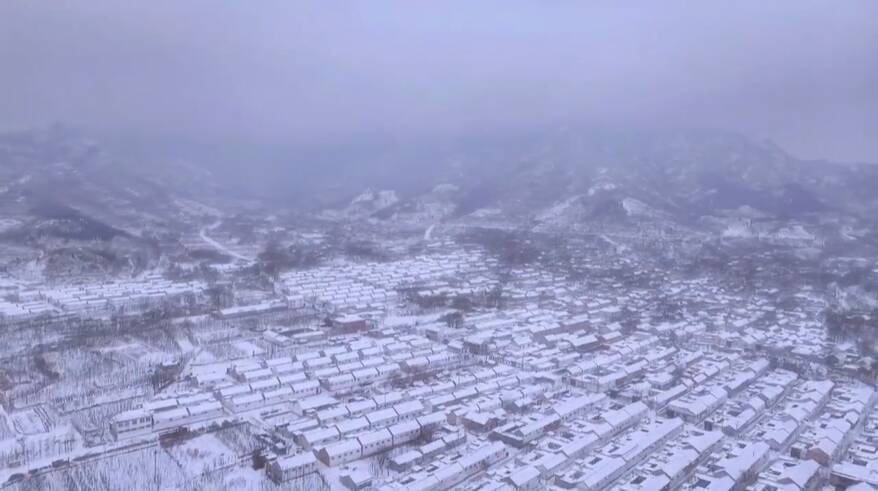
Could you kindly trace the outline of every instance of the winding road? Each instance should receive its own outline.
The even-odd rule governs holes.
[[[202,239],[211,246],[223,253],[234,258],[249,262],[253,262],[253,258],[248,257],[234,251],[207,235],[208,232],[217,228],[221,224],[221,220],[218,220],[212,224],[201,229],[199,234]]]

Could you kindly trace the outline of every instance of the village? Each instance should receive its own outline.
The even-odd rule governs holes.
[[[878,491],[878,1],[592,2],[411,2],[5,1],[0,6],[0,491]]]
[[[247,303],[169,319],[158,334],[119,327],[160,306],[198,306],[211,286],[202,281],[173,281],[154,274],[133,280],[71,285],[5,284],[2,318],[9,331],[39,331],[48,350],[25,358],[7,346],[6,359],[37,365],[39,377],[7,369],[0,425],[0,468],[5,486],[61,490],[87,476],[110,483],[132,482],[137,489],[255,487],[262,489],[438,490],[442,489],[721,490],[812,490],[827,486],[878,486],[876,392],[858,366],[859,357],[828,339],[818,317],[823,301],[804,287],[787,308],[777,308],[777,290],[744,297],[709,277],[685,278],[636,263],[623,255],[581,261],[613,261],[636,272],[631,275],[575,280],[538,265],[505,266],[483,250],[439,238],[422,254],[385,262],[341,261],[280,274],[272,292]],[[94,329],[98,341],[65,347],[65,331],[51,326],[76,318],[78,329]],[[53,383],[73,377],[76,384]]]

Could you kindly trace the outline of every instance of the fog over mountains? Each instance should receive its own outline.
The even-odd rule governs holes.
[[[431,211],[436,219],[456,219],[485,208],[515,217],[537,219],[551,210],[574,208],[580,212],[576,220],[599,222],[603,213],[638,214],[623,203],[638,203],[633,207],[685,222],[716,213],[731,212],[784,219],[801,218],[821,213],[868,219],[876,203],[875,188],[878,166],[796,159],[772,142],[721,131],[649,131],[584,128],[567,128],[464,139],[352,145],[276,153],[277,162],[258,162],[239,168],[227,165],[165,160],[137,153],[126,157],[72,131],[60,130],[3,135],[8,164],[6,171],[14,181],[5,191],[8,195],[72,205],[101,208],[101,194],[127,196],[133,206],[166,206],[171,195],[207,197],[220,188],[241,199],[252,198],[309,211],[331,210],[355,212],[381,220]]]
[[[73,0],[62,6],[13,1],[0,5],[0,61],[6,74],[0,82],[5,99],[0,128],[44,126],[57,121],[86,129],[93,134],[148,141],[152,147],[187,141],[267,153],[265,147],[312,147],[348,145],[356,141],[412,141],[486,133],[501,134],[566,124],[637,128],[721,128],[775,141],[797,157],[877,162],[874,84],[878,81],[874,52],[878,39],[876,4],[866,0],[834,5],[813,1],[746,2],[701,4],[674,0],[657,5],[620,5],[487,1],[475,5],[460,0],[420,6],[393,0],[378,6],[270,1],[255,9],[198,0],[183,3],[166,0],[133,6],[106,0]]]

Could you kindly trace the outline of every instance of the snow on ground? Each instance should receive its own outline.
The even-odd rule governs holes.
[[[601,234],[599,237],[615,248],[620,253],[628,250],[629,248],[628,246],[611,238],[611,237],[606,234]]]
[[[206,351],[203,351],[195,356],[189,364],[187,371],[189,373],[196,376],[201,375],[206,375],[219,372],[225,373],[232,364],[232,362],[227,361],[215,362],[216,357]]]
[[[815,236],[809,232],[801,225],[792,225],[792,226],[780,228],[775,235],[779,239],[800,241],[810,241],[815,239]]]
[[[240,351],[248,356],[253,356],[263,354],[264,350],[251,342],[246,340],[237,340],[232,343],[235,349]]]
[[[588,196],[593,196],[601,191],[610,191],[616,189],[617,187],[615,184],[607,182],[608,183],[602,183],[591,187],[588,191]],[[607,169],[602,169],[605,170]]]
[[[752,237],[752,233],[749,227],[746,223],[741,222],[737,222],[729,225],[723,232],[721,236],[728,238],[747,238]]]
[[[252,262],[253,259],[236,252],[208,236],[207,232],[216,229],[222,222],[218,220],[211,225],[202,229],[199,233],[201,239],[214,248],[227,255],[247,262]]]
[[[242,465],[233,469],[222,476],[222,489],[273,489],[273,487],[261,471],[254,470],[251,466]]]
[[[480,208],[467,215],[472,218],[488,218],[493,216],[497,216],[502,214],[501,210],[497,208]]]
[[[632,198],[624,198],[622,201],[622,206],[628,216],[650,215],[651,209],[646,204],[636,199]]]
[[[221,467],[230,465],[236,462],[237,456],[212,434],[206,434],[167,449],[170,455],[186,473],[192,476],[203,474]]]
[[[369,190],[354,198],[351,202],[351,205],[366,203],[371,203],[374,209],[382,209],[397,203],[399,199],[395,191],[391,190],[382,190],[377,192]]]
[[[222,212],[215,208],[193,200],[185,199],[176,199],[174,203],[176,206],[184,211],[193,215],[209,215],[217,217],[222,216]]]
[[[176,333],[174,338],[181,352],[185,354],[189,353],[195,350],[195,347],[184,333]]]
[[[384,327],[391,327],[410,326],[424,324],[428,324],[435,321],[444,314],[448,312],[445,311],[420,315],[404,315],[390,314],[383,320],[382,325]],[[452,309],[447,309],[449,313]]]
[[[574,203],[581,198],[581,195],[575,195],[565,200],[557,203],[542,212],[537,216],[537,220],[541,222],[554,222],[562,218]]]
[[[20,221],[15,219],[4,218],[0,220],[0,232],[4,232],[16,227],[21,223]]]
[[[47,431],[47,429],[44,423],[37,413],[33,409],[28,409],[11,414],[10,417],[16,430],[20,433],[28,435],[33,434],[38,434]]]

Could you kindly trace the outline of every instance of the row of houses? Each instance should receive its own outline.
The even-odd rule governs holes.
[[[285,273],[281,277],[285,292],[289,297],[294,298],[303,305],[322,311],[351,313],[372,308],[383,308],[398,299],[397,289],[411,286],[415,278],[422,282],[443,277],[484,269],[485,264],[479,260],[477,255],[461,251],[455,251],[450,253],[429,255],[383,263],[355,263],[327,266]]]
[[[722,444],[723,434],[717,431],[705,431],[697,429],[688,429],[682,434],[654,452],[645,463],[637,467],[625,481],[615,487],[620,491],[653,491],[667,489],[677,489],[698,465],[704,462]]]
[[[205,289],[205,284],[195,281],[172,281],[153,274],[140,278],[122,281],[102,282],[94,282],[48,288],[42,288],[30,293],[24,293],[27,298],[35,297],[65,312],[86,313],[108,312],[119,309],[140,310],[159,303],[198,294]]]
[[[778,369],[759,379],[728,403],[725,408],[717,414],[712,416],[705,422],[705,426],[710,429],[721,429],[727,436],[736,436],[748,430],[761,417],[787,395],[797,382],[798,376],[792,372]]]
[[[816,381],[810,380],[796,386],[790,393],[772,416],[764,421],[759,423],[749,434],[752,438],[756,438],[768,444],[772,450],[783,451],[796,439],[806,423],[821,411],[831,397],[831,392],[835,384],[831,380]]]
[[[404,491],[434,491],[454,488],[456,484],[495,463],[509,457],[509,449],[503,443],[495,442],[488,444],[462,456],[452,463],[441,465],[424,477],[411,478],[402,483]]]
[[[695,379],[702,378],[696,375],[694,379],[684,379],[682,384],[661,393],[656,401],[656,406],[664,411],[670,416],[678,416],[688,423],[693,424],[699,424],[703,422],[726,403],[730,399],[741,393],[765,374],[769,367],[769,363],[763,358],[753,360],[741,360],[730,366],[720,365],[711,367],[716,371],[709,377],[705,377],[700,381]],[[708,427],[716,426],[716,422],[709,422]]]
[[[306,449],[340,440],[348,433],[372,430],[415,419],[423,415],[424,408],[420,401],[410,400],[396,404],[391,407],[380,409],[367,413],[360,418],[344,419],[345,424],[318,427],[304,432],[296,436],[297,443]],[[361,424],[355,426],[351,424],[356,419],[361,419]]]
[[[737,491],[742,488],[744,484],[759,474],[768,463],[771,457],[771,448],[765,442],[735,441],[726,444],[711,456],[704,465],[699,467],[695,474],[684,485],[682,489],[689,491]]]
[[[430,459],[445,451],[466,443],[467,439],[466,432],[460,431],[451,433],[423,445],[415,449],[402,453],[391,458],[388,465],[390,469],[399,472],[405,471],[413,466],[428,463]]]
[[[875,404],[875,390],[865,385],[849,383],[835,387],[832,395],[823,412],[801,432],[797,440],[792,446],[790,452],[793,457],[811,459],[823,466],[830,466],[844,453],[855,434],[854,429],[860,426]]]
[[[554,481],[558,486],[569,489],[574,488],[592,491],[604,489],[634,467],[638,465],[666,442],[683,431],[684,424],[682,420],[674,418],[656,420],[628,433],[623,437],[593,453],[588,454],[574,465],[572,469],[557,476]]]
[[[589,421],[589,425],[578,432],[582,437],[582,441],[598,442],[617,434],[636,424],[648,413],[648,407],[640,401],[628,405],[601,412],[595,419]],[[548,431],[559,426],[562,420],[562,414],[556,411],[514,422],[498,428],[491,433],[492,437],[518,448],[524,447],[544,436]],[[587,400],[580,398],[573,403],[581,409],[564,416],[564,419],[592,407],[603,400],[594,396],[587,396]]]
[[[858,485],[863,485],[878,488],[878,412],[873,409],[861,424],[862,431],[849,443],[844,460],[831,466],[830,483],[838,487],[845,488]]]
[[[211,394],[205,393],[188,396],[156,400],[145,403],[138,408],[118,413],[111,419],[110,426],[111,432],[117,440],[138,437],[151,434],[168,432],[192,424],[223,417],[225,413],[222,404]]]
[[[818,488],[822,480],[819,464],[811,460],[801,460],[784,457],[774,462],[758,475],[756,482],[751,488],[755,491],[772,491],[776,490],[793,491],[812,491]]]
[[[416,439],[420,436],[439,427],[445,420],[444,414],[440,412],[416,417],[393,424],[386,427],[361,433],[357,436],[343,439],[328,445],[316,447],[315,451],[316,458],[328,466],[337,466],[397,447]]]

